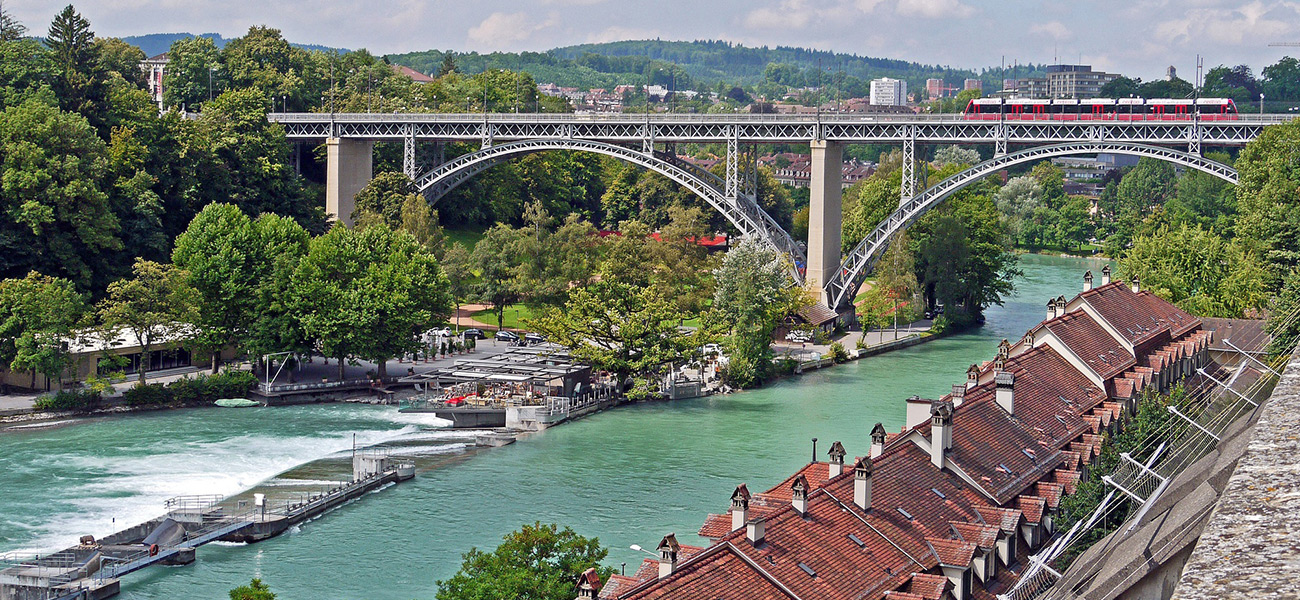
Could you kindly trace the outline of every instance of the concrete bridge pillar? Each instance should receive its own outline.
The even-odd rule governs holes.
[[[841,262],[842,190],[842,143],[815,139],[811,144],[810,200],[808,259],[805,281],[811,288],[822,290],[821,302],[828,307],[831,300],[824,290],[824,284],[834,276]]]
[[[351,227],[356,195],[373,177],[373,141],[359,140],[343,138],[328,138],[326,142],[327,152],[326,179],[326,211],[330,218]]]

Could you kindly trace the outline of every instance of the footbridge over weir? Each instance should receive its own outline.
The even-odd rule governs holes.
[[[372,178],[374,142],[403,143],[403,169],[432,201],[496,163],[530,153],[552,150],[588,151],[618,158],[660,173],[692,191],[725,216],[745,236],[755,237],[790,255],[792,263],[807,265],[793,274],[802,284],[822,290],[821,301],[826,306],[847,311],[860,285],[893,236],[954,193],[985,176],[1019,163],[1057,156],[1111,153],[1155,157],[1209,173],[1236,184],[1236,170],[1201,157],[1202,148],[1243,146],[1269,126],[1291,120],[1291,115],[1234,115],[1229,119],[1182,115],[1139,120],[1118,120],[1115,115],[1060,120],[1060,115],[1022,115],[970,120],[964,115],[829,114],[801,115],[712,114],[476,114],[272,113],[268,119],[282,125],[290,141],[324,142],[327,149],[326,210],[340,221],[349,222],[356,194]],[[903,175],[899,207],[846,257],[841,254],[842,151],[845,144],[899,144],[903,155]],[[769,143],[809,144],[811,155],[809,240],[805,249],[760,208],[756,196],[756,145]],[[918,145],[991,145],[995,156],[926,190],[925,163],[916,161]],[[677,158],[673,149],[680,143],[726,144],[725,175],[716,175]],[[442,160],[444,143],[452,141],[478,143],[481,149],[448,161]],[[419,143],[435,143],[432,164],[419,165],[416,150]]]

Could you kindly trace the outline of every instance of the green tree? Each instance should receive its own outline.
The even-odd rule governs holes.
[[[344,359],[365,359],[376,363],[379,377],[386,376],[386,360],[419,350],[419,336],[436,324],[447,321],[451,305],[447,280],[435,257],[420,246],[412,236],[377,225],[358,230],[337,225],[328,232],[312,240],[307,254],[299,263],[294,276],[295,310],[308,336],[317,341],[323,355],[340,358],[339,377],[344,375]]]
[[[255,320],[258,299],[257,288],[266,275],[267,263],[263,245],[253,226],[252,220],[233,204],[209,204],[194,219],[187,230],[177,238],[172,257],[174,264],[185,270],[189,285],[197,292],[199,299],[195,315],[196,345],[210,352],[212,373],[217,373],[222,349],[233,346],[245,338],[248,326]]]
[[[135,46],[125,42],[118,38],[96,38],[94,42],[95,52],[98,56],[99,63],[98,70],[107,75],[116,75],[137,88],[143,88],[148,84],[145,72],[140,68],[140,64],[146,57],[142,50]]]
[[[504,536],[502,543],[490,554],[475,548],[464,554],[460,570],[449,579],[438,582],[437,600],[496,600],[504,598],[523,600],[570,600],[579,575],[593,566],[604,581],[613,573],[614,569],[599,565],[609,551],[599,545],[599,539],[580,536],[569,527],[561,529],[553,524],[534,523]]]
[[[30,99],[36,99],[44,104],[58,105],[52,87],[55,69],[50,51],[38,41],[31,39],[0,39],[0,110],[20,105]]]
[[[1274,100],[1300,100],[1300,61],[1292,57],[1288,56],[1282,58],[1276,63],[1265,68],[1260,72],[1264,79],[1262,86],[1267,98]]]
[[[309,252],[310,238],[308,232],[292,218],[271,214],[263,214],[252,222],[255,237],[260,241],[257,247],[261,254],[260,274],[256,284],[255,315],[242,342],[243,347],[257,358],[273,352],[293,352],[304,355],[312,350],[311,341],[304,330],[301,320],[295,311],[294,284],[293,278],[300,260]]]
[[[11,14],[0,4],[0,42],[10,42],[18,40],[22,38],[26,32],[26,28],[20,22],[13,18]]]
[[[232,89],[247,89],[263,100],[287,97],[299,105],[312,99],[307,94],[314,96],[319,77],[329,73],[319,73],[317,65],[313,64],[307,51],[291,46],[282,36],[280,30],[263,26],[252,26],[244,36],[231,40],[222,50],[220,67],[226,71]],[[334,62],[334,55],[330,54],[329,61]],[[343,74],[335,72],[336,80]]]
[[[1042,206],[1042,192],[1037,180],[1029,176],[1020,176],[1008,180],[995,195],[995,202],[1003,218],[1009,234],[1016,243],[1028,246],[1034,245],[1035,237],[1032,222],[1036,211]]]
[[[461,301],[470,297],[472,291],[471,284],[474,276],[471,266],[471,254],[462,243],[456,242],[447,250],[443,259],[444,268],[448,278],[449,290],[455,306],[455,314],[459,313]]]
[[[64,110],[81,113],[97,128],[101,128],[103,123],[101,117],[105,98],[104,75],[94,34],[90,29],[90,23],[69,4],[57,15],[50,25],[45,44],[50,47],[55,69],[54,90],[61,106]]]
[[[945,306],[945,316],[959,324],[976,320],[987,306],[1001,303],[1004,297],[1013,290],[1015,278],[1022,274],[1016,267],[1016,257],[1010,250],[1010,240],[992,197],[995,187],[990,181],[970,186],[919,219],[909,230],[921,289],[929,304],[939,303]]]
[[[289,146],[281,126],[269,122],[266,117],[269,107],[267,98],[255,89],[243,88],[224,93],[208,104],[199,120],[199,132],[218,166],[204,182],[208,194],[236,205],[250,215],[268,212],[293,217],[309,230],[318,230],[324,223],[323,206],[307,200],[298,178],[289,163]]]
[[[903,231],[895,235],[876,266],[874,272],[876,279],[874,286],[878,288],[890,299],[896,340],[898,332],[898,315],[904,304],[911,302],[919,290],[919,285],[915,271],[915,260],[910,248],[906,233]]]
[[[1236,197],[1240,213],[1235,229],[1238,237],[1246,240],[1263,261],[1266,273],[1266,286],[1271,291],[1280,289],[1285,278],[1300,265],[1300,199],[1295,191],[1300,188],[1300,123],[1292,122],[1268,127],[1242,150],[1236,164],[1239,175]]]
[[[478,299],[490,305],[497,317],[499,330],[503,328],[504,312],[506,307],[519,301],[522,295],[516,275],[519,261],[515,254],[519,232],[503,224],[498,224],[486,232],[483,238],[478,241],[471,255],[470,264],[473,269],[478,272],[478,280],[474,287]]]
[[[943,166],[949,164],[953,164],[970,166],[977,164],[981,161],[979,152],[973,148],[966,148],[956,145],[951,145],[940,148],[935,155],[935,162],[937,166]],[[962,103],[963,108],[966,105]]]
[[[760,384],[771,375],[772,354],[770,349],[773,331],[781,319],[799,308],[806,296],[791,279],[788,258],[762,242],[746,239],[728,251],[721,264],[713,273],[716,284],[712,305],[706,319],[707,326],[725,334],[728,360],[725,377],[733,386],[752,387]]]
[[[205,104],[209,99],[220,95],[227,87],[225,70],[220,70],[220,53],[212,39],[205,37],[181,38],[172,43],[167,54],[168,62],[163,79],[164,105],[170,107],[184,107],[191,109]]]
[[[75,290],[75,286],[68,280],[49,277],[32,272],[22,279],[0,280],[0,367],[15,371],[31,371],[34,385],[37,373],[44,375],[48,381],[58,379],[73,362],[66,344],[73,336],[87,310],[84,297]]]
[[[1142,83],[1140,78],[1132,78],[1120,76],[1104,84],[1099,91],[1099,97],[1108,98],[1127,98],[1140,95],[1139,87]]]
[[[253,578],[249,585],[243,586],[230,590],[229,595],[230,600],[275,600],[275,594],[270,591],[269,587],[257,578]]]
[[[1213,231],[1196,226],[1181,225],[1176,228],[1162,227],[1153,235],[1136,237],[1133,247],[1120,259],[1120,273],[1127,278],[1136,277],[1157,295],[1196,315],[1211,317],[1251,318],[1263,308],[1267,297],[1264,282],[1264,272],[1254,254],[1244,248],[1242,243],[1223,239]]]
[[[99,279],[101,253],[123,247],[118,235],[119,226],[103,189],[103,176],[108,167],[105,146],[82,116],[66,113],[34,99],[0,113],[0,211],[6,218],[0,221],[0,276],[19,277],[32,270],[68,278],[85,291],[107,283]]]
[[[355,209],[351,216],[354,222],[361,224],[381,223],[392,229],[400,228],[402,221],[402,208],[408,196],[412,195],[413,182],[405,173],[388,171],[376,174],[355,196]]]
[[[138,376],[139,383],[145,383],[150,353],[160,345],[178,342],[182,333],[193,320],[199,298],[186,281],[187,275],[181,268],[138,259],[133,266],[131,278],[119,280],[108,285],[106,299],[99,304],[100,317],[106,327],[129,332],[137,340],[142,352]]]
[[[1177,179],[1173,197],[1166,202],[1165,208],[1171,224],[1198,225],[1205,228],[1211,228],[1223,235],[1233,236],[1237,212],[1237,203],[1234,186],[1219,178],[1198,170],[1189,169]],[[1207,158],[1211,158],[1227,164],[1232,164],[1226,154],[1207,154]]]
[[[688,350],[697,346],[694,334],[679,330],[681,316],[673,302],[652,288],[639,286],[615,279],[602,279],[586,286],[574,289],[563,307],[548,309],[528,323],[552,341],[566,347],[575,359],[614,373],[620,383],[635,377],[634,387],[627,394],[634,399],[646,399],[657,393],[658,374],[668,365],[683,358]]]
[[[845,192],[844,217],[842,227],[842,251],[846,254],[868,235],[893,212],[898,208],[901,183],[901,171],[896,169],[883,174],[879,171],[866,179],[855,184]]]

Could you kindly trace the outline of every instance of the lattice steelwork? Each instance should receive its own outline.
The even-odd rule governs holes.
[[[846,257],[836,275],[825,285],[833,307],[840,306],[854,297],[863,277],[867,275],[894,235],[954,193],[992,173],[1019,164],[1054,157],[1080,154],[1113,153],[1153,157],[1203,171],[1236,185],[1238,172],[1229,166],[1182,151],[1141,144],[1114,142],[1081,142],[1032,148],[991,159],[946,179],[905,202],[869,235]]]
[[[815,139],[853,143],[899,143],[908,138],[924,144],[993,144],[1000,149],[1008,145],[1108,140],[1189,148],[1194,142],[1203,145],[1244,145],[1266,126],[1292,120],[1290,115],[1238,115],[1235,120],[1215,121],[1164,120],[1142,121],[967,120],[961,115],[735,115],[689,114],[624,115],[528,114],[379,114],[273,113],[268,118],[283,125],[289,139],[322,139],[333,136],[397,141],[409,134],[423,140],[454,140],[496,143],[528,139],[585,139],[619,143],[691,142],[722,143],[734,138],[742,143],[809,142]]]
[[[728,193],[728,189],[735,184],[679,159],[671,152],[648,154],[608,143],[585,140],[526,140],[499,144],[456,158],[420,176],[416,181],[417,189],[433,201],[500,161],[531,153],[553,150],[568,150],[594,152],[631,162],[670,178],[702,198],[727,218],[743,235],[756,237],[790,256],[792,265],[804,262],[803,253],[787,232],[760,208],[752,195]],[[796,280],[803,281],[797,270],[792,273]]]
[[[904,183],[900,208],[856,247],[826,287],[836,307],[850,299],[890,237],[950,194],[992,172],[1010,165],[1049,157],[1104,152],[1147,155],[1205,171],[1235,183],[1236,171],[1198,156],[1204,146],[1242,146],[1259,135],[1266,126],[1291,121],[1294,115],[1236,115],[1233,120],[1176,119],[1144,121],[968,120],[962,115],[857,115],[571,114],[379,114],[275,113],[268,118],[283,125],[290,140],[313,140],[336,137],[405,142],[404,168],[410,167],[416,141],[470,141],[482,143],[483,150],[444,164],[418,179],[419,188],[434,199],[499,161],[525,153],[547,150],[586,150],[618,157],[664,174],[707,200],[747,235],[758,235],[802,263],[803,255],[788,234],[757,206],[752,157],[741,156],[742,148],[773,142],[808,143],[818,139],[844,143],[892,143],[904,146]],[[925,183],[913,160],[917,144],[992,144],[996,157],[920,193]],[[671,148],[682,142],[727,143],[726,178],[720,178],[674,158]],[[657,143],[668,152],[654,152]],[[623,146],[640,146],[640,153]],[[1010,152],[1015,146],[1032,148]]]

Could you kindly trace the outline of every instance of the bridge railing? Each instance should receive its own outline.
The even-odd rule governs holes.
[[[878,122],[935,123],[997,123],[1001,119],[971,119],[960,113],[934,114],[849,114],[837,113],[807,114],[778,114],[658,113],[649,115],[632,113],[425,113],[320,113],[269,113],[268,120],[281,123],[334,121],[383,123],[482,122],[485,118],[490,122],[584,122],[677,124],[684,123],[874,123]],[[1112,119],[1065,119],[1081,115],[1042,115],[1032,118],[1005,118],[1007,124],[1042,122],[1053,122],[1138,124],[1189,123],[1194,119],[1186,116],[1178,118],[1154,115],[1134,119],[1128,115]],[[1297,118],[1296,114],[1238,114],[1229,119],[1222,119],[1217,115],[1200,120],[1203,125],[1260,124],[1276,124],[1288,122]]]

